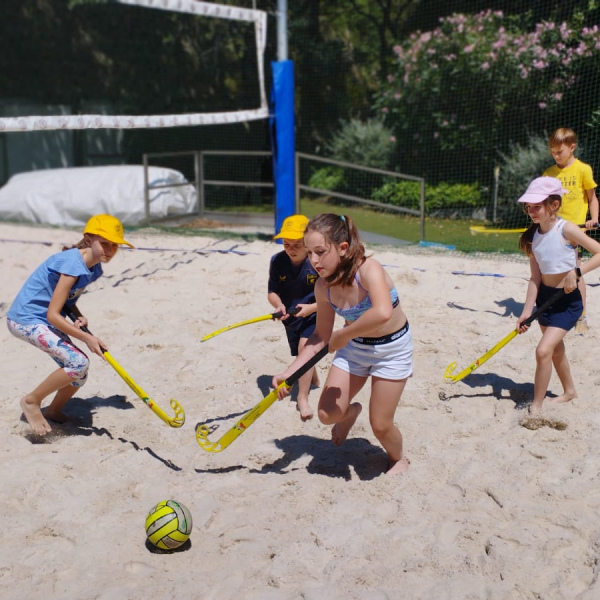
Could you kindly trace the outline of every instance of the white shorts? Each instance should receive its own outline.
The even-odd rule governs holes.
[[[376,344],[363,344],[352,340],[344,347],[337,351],[332,364],[344,371],[357,376],[366,377],[370,375],[391,380],[402,380],[412,376],[412,364],[413,346],[410,328],[408,326],[406,332],[400,337],[388,343]]]

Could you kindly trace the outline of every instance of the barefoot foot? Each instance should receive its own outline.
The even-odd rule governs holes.
[[[353,403],[348,408],[347,415],[344,420],[334,425],[331,432],[334,445],[339,446],[346,440],[348,434],[362,410],[362,405],[359,403]]]
[[[39,404],[31,399],[30,396],[26,396],[21,399],[20,403],[25,417],[35,434],[42,436],[45,435],[51,431],[51,427],[42,414]]]
[[[577,393],[573,392],[568,393],[566,392],[561,395],[556,397],[546,397],[546,401],[554,403],[567,403],[577,398]]]
[[[309,404],[308,399],[304,399],[298,398],[297,403],[297,409],[300,413],[302,421],[306,421],[312,419],[314,414],[313,410]]]
[[[543,401],[538,403],[534,401],[530,405],[528,410],[529,414],[533,417],[537,417],[541,415],[542,409],[542,405]]]
[[[403,473],[408,471],[410,464],[410,459],[404,458],[397,461],[389,461],[389,467],[385,475],[391,475],[399,473]]]

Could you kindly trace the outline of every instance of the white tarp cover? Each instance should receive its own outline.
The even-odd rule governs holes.
[[[145,223],[144,176],[144,167],[135,165],[51,169],[15,174],[0,190],[0,220],[71,226],[84,225],[93,214],[110,214],[118,218],[125,225],[137,225]],[[150,218],[155,219],[193,213],[196,206],[196,191],[192,184],[183,186],[150,190]],[[187,182],[185,178],[179,171],[161,167],[148,167],[149,187]]]

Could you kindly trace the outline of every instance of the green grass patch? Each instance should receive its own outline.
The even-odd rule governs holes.
[[[470,220],[425,218],[425,237],[423,241],[451,246],[462,252],[519,253],[518,244],[519,234],[472,233],[469,228],[474,225],[481,225],[482,221]],[[414,243],[420,243],[420,221],[418,217],[400,215],[393,212],[382,212],[355,206],[344,206],[329,203],[323,200],[301,199],[300,211],[309,218],[321,213],[347,214],[356,222],[358,229]]]

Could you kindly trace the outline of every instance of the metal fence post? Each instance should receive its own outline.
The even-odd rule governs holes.
[[[145,214],[145,221],[147,226],[150,226],[150,207],[149,188],[148,165],[148,154],[143,154],[144,178],[144,192]]]
[[[300,155],[297,151],[295,154],[295,175],[296,173],[295,180],[295,213],[300,215]]]
[[[205,204],[204,172],[204,152],[200,150],[199,155],[199,165],[197,178],[198,200],[199,203],[198,208],[200,218],[204,218]]]
[[[423,241],[425,240],[425,180],[421,178],[420,183],[420,209],[421,213],[420,218],[420,240]]]
[[[200,151],[194,151],[194,166],[196,197],[196,209],[200,217],[203,218],[204,214],[204,206],[199,202],[201,201],[200,194],[200,155]]]

